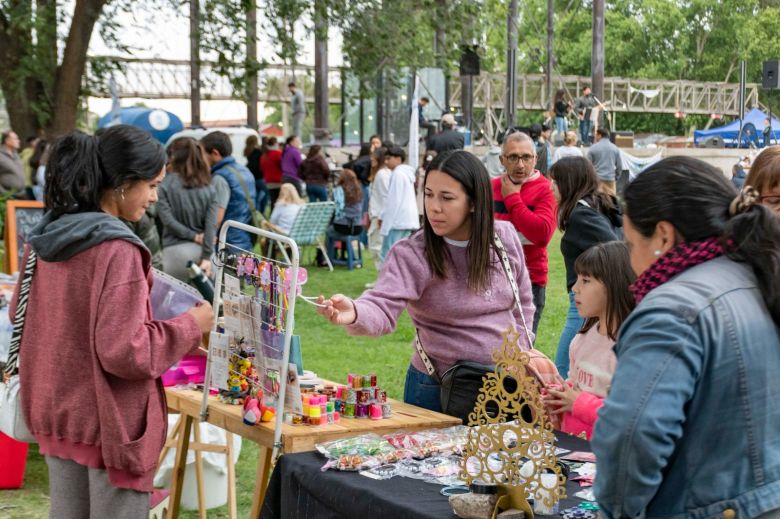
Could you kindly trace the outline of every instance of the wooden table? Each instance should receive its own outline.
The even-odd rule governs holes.
[[[400,431],[413,431],[461,425],[460,419],[394,400],[388,399],[392,406],[392,417],[380,420],[342,418],[338,424],[314,426],[283,424],[281,440],[283,453],[293,453],[314,450],[314,445],[325,441],[369,433],[384,434]],[[241,406],[224,404],[214,396],[210,395],[207,422],[250,441],[257,443],[260,449],[255,490],[250,518],[257,518],[263,501],[271,470],[274,430],[274,422],[249,426],[243,423]],[[182,413],[183,425],[178,443],[171,488],[170,518],[177,518],[178,514],[190,435],[193,420],[199,420],[202,395],[201,391],[170,388],[165,388],[169,411]],[[334,384],[325,380],[324,384]]]

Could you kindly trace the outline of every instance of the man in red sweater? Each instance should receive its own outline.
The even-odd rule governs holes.
[[[505,174],[492,180],[494,203],[494,211],[496,219],[510,221],[518,232],[522,243],[533,291],[533,300],[536,308],[532,330],[536,333],[545,302],[545,289],[548,279],[548,257],[546,248],[552,237],[556,227],[557,205],[554,196],[551,182],[534,168],[537,158],[535,145],[528,134],[518,132],[508,135],[504,140],[500,160],[506,171]]]

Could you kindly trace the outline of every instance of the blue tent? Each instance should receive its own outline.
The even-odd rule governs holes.
[[[736,147],[740,129],[740,121],[737,119],[726,125],[708,130],[694,131],[694,145],[701,145],[708,138],[717,136],[722,138],[728,147]],[[744,120],[745,124],[751,123],[758,132],[758,141],[763,147],[763,138],[761,134],[765,126],[765,119],[769,116],[759,109],[755,108],[745,115]],[[780,139],[780,120],[773,117],[771,122],[772,130],[772,141]]]
[[[172,135],[184,129],[182,121],[174,114],[164,110],[139,107],[126,107],[120,109],[117,117],[113,110],[99,119],[98,124],[98,128],[102,128],[111,126],[115,124],[128,124],[145,130],[162,143],[165,144]]]

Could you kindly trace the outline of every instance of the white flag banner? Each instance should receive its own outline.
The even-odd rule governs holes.
[[[649,89],[645,90],[639,89],[637,89],[633,87],[629,87],[631,93],[639,93],[650,99],[654,98],[660,94],[660,90],[656,89],[651,90]]]
[[[623,150],[620,150],[621,159],[623,168],[629,170],[629,181],[633,181],[641,172],[649,166],[659,161],[663,158],[663,152],[661,151],[654,155],[649,157],[637,157],[630,154]]]
[[[414,92],[412,98],[412,106],[409,130],[408,159],[407,162],[416,172],[419,164],[419,105],[418,101],[419,89],[419,80],[415,74],[415,83]]]

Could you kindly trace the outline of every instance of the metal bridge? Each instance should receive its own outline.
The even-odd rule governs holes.
[[[610,112],[658,113],[675,114],[700,114],[739,115],[739,84],[728,83],[658,80],[641,80],[612,77],[604,79],[604,97],[601,101]],[[505,127],[504,112],[506,77],[502,74],[484,74],[472,79],[474,110],[484,112],[476,117],[488,135],[494,135],[494,129]],[[552,95],[546,91],[546,80],[543,74],[527,74],[518,77],[518,92],[516,97],[519,110],[547,110]],[[583,87],[591,84],[591,78],[578,76],[556,76],[553,82],[553,89],[564,89],[571,100],[579,96]],[[747,83],[745,94],[745,107],[759,107],[759,84]],[[462,83],[460,79],[451,83],[450,107],[461,107]]]
[[[118,97],[124,98],[169,99],[189,99],[191,90],[190,61],[184,60],[152,59],[154,60],[110,57],[98,57],[89,59],[87,72],[91,97],[111,97],[109,79],[113,76]],[[313,102],[313,88],[308,88],[309,84],[313,84],[314,67],[305,65],[288,66],[269,64],[258,73],[259,102],[289,102],[288,82],[292,80],[304,84],[308,102]],[[241,96],[237,95],[229,79],[216,73],[212,62],[202,61],[200,65],[201,69],[201,100],[240,100]],[[342,100],[338,93],[341,83],[341,69],[331,67],[328,78],[331,91],[329,102],[333,104],[341,104]],[[334,89],[337,95],[333,95]]]
[[[605,99],[601,100],[611,112],[669,113],[739,115],[739,85],[734,83],[705,83],[689,81],[641,80],[611,77],[604,80]],[[119,97],[129,97],[163,99],[188,99],[190,95],[190,61],[157,59],[103,58],[91,58],[90,67],[94,68],[96,63],[111,63]],[[308,102],[313,102],[312,88],[307,88],[309,83],[313,84],[313,67],[304,65],[288,66],[270,64],[259,72],[260,102],[288,102],[287,84],[291,79],[303,83]],[[503,111],[507,78],[502,74],[483,74],[473,78],[474,109],[497,113]],[[518,76],[518,110],[545,110],[551,94],[546,91],[545,76],[541,74],[527,74]],[[204,100],[239,100],[229,80],[213,72],[213,64],[204,60],[201,64],[202,96]],[[576,98],[584,85],[590,84],[590,78],[578,76],[555,76],[553,89],[563,88],[572,99]],[[330,104],[341,104],[342,69],[337,68],[329,68]],[[94,97],[110,97],[107,74],[98,74],[91,70],[87,75],[92,79],[91,92]],[[461,107],[461,78],[456,78],[451,82],[449,106]],[[759,84],[751,83],[746,86],[745,106],[758,106]]]

